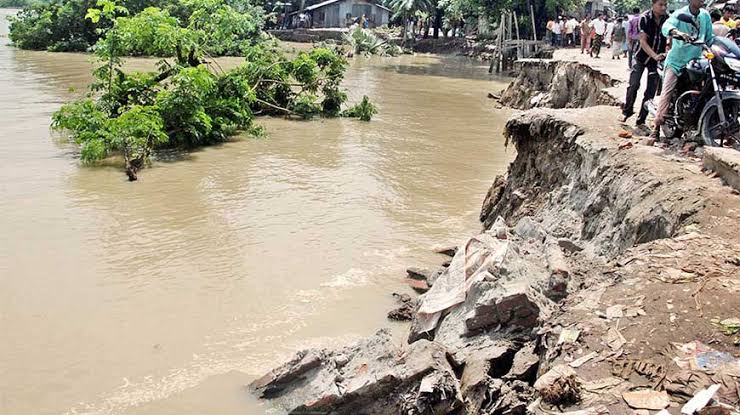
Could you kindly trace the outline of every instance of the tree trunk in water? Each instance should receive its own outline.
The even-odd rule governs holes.
[[[441,28],[442,22],[443,11],[439,8],[437,8],[435,12],[435,17],[434,26],[433,37],[434,39],[438,39],[439,35],[439,29]]]

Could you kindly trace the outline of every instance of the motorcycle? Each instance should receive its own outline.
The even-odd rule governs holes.
[[[689,43],[702,48],[704,56],[689,61],[679,76],[675,97],[672,101],[661,129],[664,136],[668,138],[679,137],[685,133],[694,132],[700,135],[705,144],[709,146],[732,146],[740,149],[740,49],[733,39],[715,36],[710,46],[694,38]],[[690,15],[682,13],[676,17],[681,21],[691,24],[698,33],[699,28]],[[657,111],[653,101],[645,103],[646,109],[654,116]],[[659,72],[662,79],[663,66],[661,62]]]

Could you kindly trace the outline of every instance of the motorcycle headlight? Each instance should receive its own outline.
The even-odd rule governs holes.
[[[735,71],[740,71],[740,59],[725,57],[725,62],[730,68],[731,69]]]

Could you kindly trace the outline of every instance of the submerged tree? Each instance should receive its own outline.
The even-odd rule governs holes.
[[[155,8],[147,8],[140,14],[129,17],[113,17],[110,28],[94,49],[103,64],[94,71],[95,81],[87,98],[67,104],[53,115],[52,127],[69,131],[75,142],[81,146],[81,159],[88,164],[118,153],[123,157],[129,180],[136,180],[138,170],[145,166],[154,150],[173,147],[190,148],[223,141],[243,130],[259,136],[263,130],[253,122],[256,115],[279,115],[304,118],[319,116],[333,117],[342,115],[369,120],[376,110],[365,99],[359,106],[363,109],[341,112],[348,95],[340,87],[347,63],[339,52],[326,48],[316,48],[308,52],[302,52],[291,59],[285,56],[275,42],[264,40],[259,33],[235,46],[245,55],[245,63],[228,71],[209,67],[203,59],[204,49],[211,47],[198,33],[199,29],[185,29],[173,31],[166,27],[171,18],[169,14]],[[160,61],[158,71],[126,73],[121,69],[121,56],[138,53],[143,48],[154,48],[164,51],[174,50],[175,59]],[[115,12],[125,13],[109,0],[99,0],[100,9],[88,11],[89,19],[111,18]],[[159,21],[163,27],[154,28],[142,22]],[[160,38],[158,33],[170,34]]]

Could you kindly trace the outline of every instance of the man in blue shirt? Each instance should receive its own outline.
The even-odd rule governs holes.
[[[703,0],[690,0],[689,5],[675,11],[663,25],[661,31],[667,37],[673,37],[672,47],[666,58],[662,92],[655,120],[655,129],[651,135],[651,139],[658,140],[660,127],[663,123],[675,90],[679,74],[690,60],[700,57],[702,52],[701,47],[689,43],[694,35],[697,41],[702,41],[710,45],[714,37],[710,13],[701,8],[705,5]],[[688,14],[692,16],[694,22],[698,27],[698,31],[690,24],[676,19],[679,14]]]

